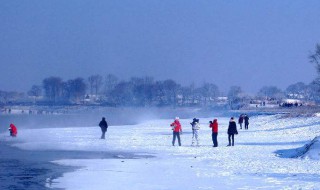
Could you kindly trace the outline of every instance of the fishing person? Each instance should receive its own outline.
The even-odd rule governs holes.
[[[9,128],[8,129],[10,132],[10,136],[12,137],[16,137],[17,135],[17,127],[15,125],[11,123]]]

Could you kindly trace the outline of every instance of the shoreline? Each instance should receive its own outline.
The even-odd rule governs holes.
[[[130,159],[151,158],[155,156],[145,153],[115,152],[79,151],[68,151],[50,150],[38,151],[23,150],[16,147],[12,147],[9,143],[2,140],[0,143],[0,152],[1,156],[0,161],[0,189],[18,189],[53,190],[61,190],[61,188],[54,188],[50,186],[54,183],[51,181],[63,176],[63,174],[74,171],[82,167],[68,166],[55,163],[56,160],[72,159]]]
[[[12,141],[8,142],[9,141],[0,140],[0,153],[2,156],[0,159],[1,174],[0,181],[0,189],[42,189],[46,190],[50,189],[59,190],[64,188],[52,188],[51,183],[56,179],[61,177],[66,173],[72,172],[82,167],[71,166],[65,165],[61,165],[53,161],[69,159],[130,159],[151,158],[152,153],[116,151],[96,151],[58,150],[38,150],[36,151],[24,150],[11,146]],[[227,114],[229,115],[241,113],[243,110],[228,112],[220,112],[221,115]],[[268,115],[268,114],[261,112],[254,112],[258,115]],[[272,115],[278,113],[269,113]]]
[[[0,183],[0,189],[25,189],[46,190],[50,189],[57,190],[61,190],[56,188],[51,188],[51,180],[60,177],[65,173],[74,171],[77,167],[67,166],[62,166],[51,162],[50,157],[45,157],[43,152],[39,151],[30,151],[22,150],[18,148],[10,146],[10,144],[4,141],[0,141],[0,152],[1,156],[0,161],[1,174]]]

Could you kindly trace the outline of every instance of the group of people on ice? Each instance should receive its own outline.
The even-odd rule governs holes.
[[[248,130],[249,122],[249,118],[247,114],[241,114],[239,117],[238,122],[240,126],[240,129],[242,129],[242,126],[244,122],[245,131],[246,130]]]
[[[181,146],[181,140],[180,135],[182,132],[182,127],[180,122],[179,117],[176,117],[173,123],[170,124],[173,134],[172,145],[175,146],[176,139],[178,141],[178,145]],[[231,117],[229,122],[228,129],[228,140],[229,144],[226,146],[234,146],[234,136],[238,134],[236,121],[235,121],[234,117]],[[192,122],[190,124],[192,128],[192,144],[190,145],[195,146],[193,145],[199,146],[199,132],[200,128],[199,119],[195,118],[194,118]],[[214,121],[209,121],[209,126],[212,130],[212,137],[213,147],[218,147],[218,128],[219,124],[217,119],[212,120]],[[240,129],[242,129],[242,125],[244,122],[244,126],[247,131],[249,124],[249,118],[247,114],[241,114],[239,117],[238,122],[240,126]],[[105,133],[107,132],[108,126],[108,125],[104,117],[103,117],[99,124],[99,126],[101,129],[102,134],[101,135],[101,139],[105,139]]]
[[[176,138],[178,141],[178,145],[181,146],[181,140],[180,135],[182,132],[182,127],[178,117],[176,117],[173,123],[170,124],[172,131],[173,129],[173,134],[172,145],[175,146]],[[226,146],[234,146],[234,136],[238,134],[236,121],[235,121],[234,117],[231,117],[229,122],[228,129],[228,140],[229,144]],[[192,141],[191,145],[193,146],[195,145],[199,146],[199,132],[200,128],[199,119],[195,118],[194,118],[192,122],[190,124],[192,128]],[[212,130],[212,137],[213,147],[218,147],[218,139],[217,141],[218,133],[218,121],[219,120],[215,119],[213,121],[209,121],[209,126]],[[241,114],[238,120],[239,125],[241,130],[243,122],[245,124],[245,128],[247,131],[249,124],[249,118],[247,114]]]

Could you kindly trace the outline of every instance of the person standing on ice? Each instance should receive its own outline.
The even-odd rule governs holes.
[[[234,135],[237,134],[238,134],[236,123],[233,117],[232,116],[229,122],[228,131],[228,138],[229,144],[226,146],[234,146]],[[232,138],[232,143],[231,141]]]
[[[245,129],[248,130],[249,120],[249,118],[247,114],[246,113],[244,117]]]
[[[107,131],[108,125],[105,119],[105,117],[102,117],[102,119],[99,124],[100,127],[102,132],[101,139],[105,139],[105,134]]]
[[[174,147],[176,138],[178,138],[178,143],[180,147],[181,145],[180,132],[182,132],[182,128],[180,123],[179,121],[179,117],[176,117],[173,123],[171,124],[170,125],[173,131],[173,137],[172,144]]]
[[[210,121],[210,126],[208,127],[212,128],[212,135],[213,147],[218,147],[218,143],[217,139],[218,133],[218,124],[217,119],[214,119],[212,123],[212,121]]]
[[[238,122],[240,126],[240,129],[242,129],[243,119],[244,121],[244,116],[242,113],[239,117]]]
[[[192,122],[190,123],[192,127],[193,136],[192,139],[192,147],[195,143],[195,141],[197,142],[197,146],[199,146],[199,139],[198,134],[200,127],[199,123],[199,119],[194,118]]]
[[[10,132],[10,136],[15,137],[17,136],[17,129],[15,125],[11,123],[9,129],[8,129]]]

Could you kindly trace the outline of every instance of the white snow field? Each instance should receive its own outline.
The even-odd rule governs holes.
[[[96,126],[81,128],[63,128],[27,129],[19,131],[19,136],[13,146],[28,150],[66,150],[112,152],[127,152],[139,155],[150,155],[155,156],[136,159],[128,159],[125,154],[120,154],[110,159],[78,159],[56,160],[55,163],[72,166],[80,166],[81,168],[69,173],[65,173],[61,178],[53,179],[51,187],[56,188],[64,188],[68,190],[114,190],[169,190],[226,189],[320,189],[320,163],[319,158],[320,151],[319,140],[314,138],[320,135],[320,122],[318,117],[282,118],[278,115],[271,116],[255,116],[250,118],[249,130],[238,129],[239,133],[235,138],[235,147],[227,147],[227,129],[229,118],[222,117],[218,118],[219,126],[219,133],[218,137],[219,147],[212,147],[211,130],[208,126],[208,121],[214,118],[200,118],[200,147],[190,147],[192,135],[190,123],[192,119],[181,119],[183,130],[181,147],[171,145],[172,133],[169,125],[173,120],[156,120],[136,125],[118,126],[109,126],[105,141],[100,139],[100,128]]]

